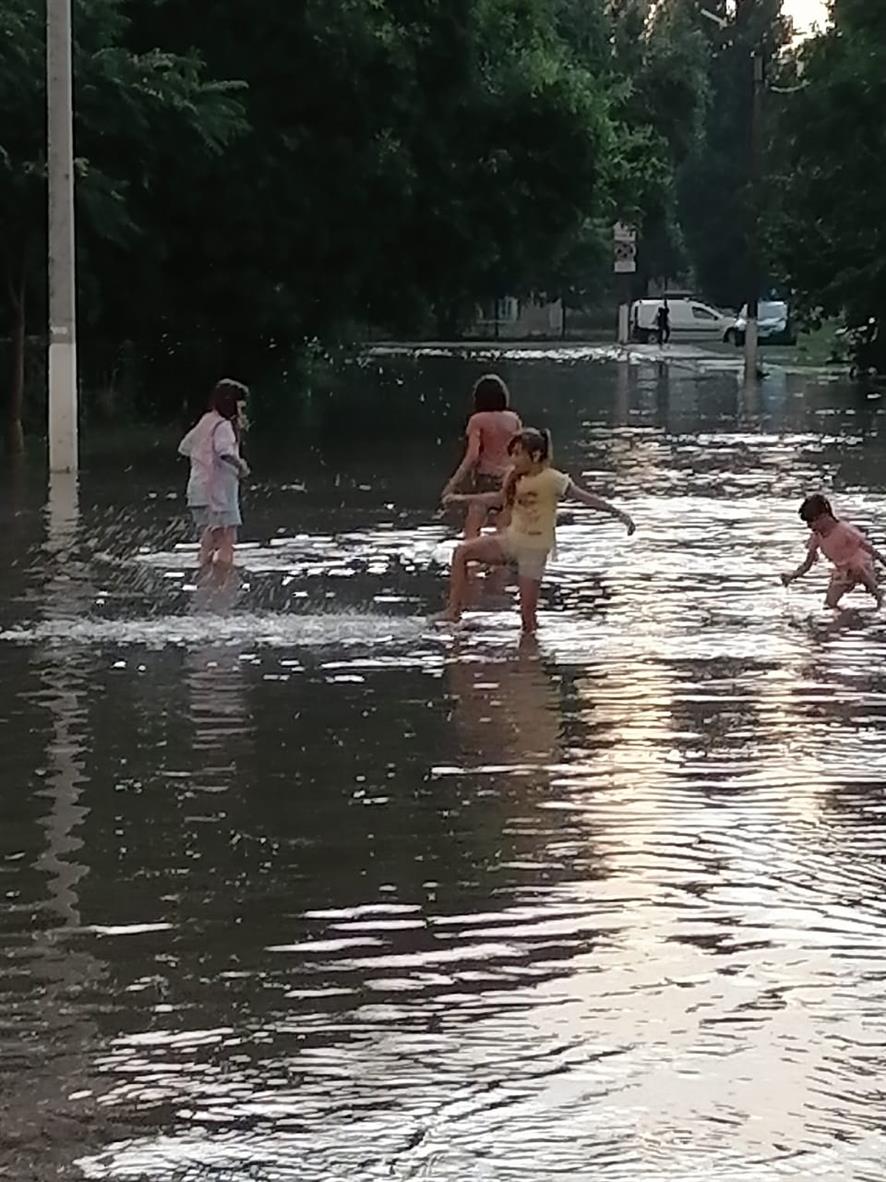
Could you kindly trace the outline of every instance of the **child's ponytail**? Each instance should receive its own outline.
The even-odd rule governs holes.
[[[516,495],[516,488],[519,477],[514,468],[510,468],[506,477],[502,489],[505,506],[509,508],[513,507]]]

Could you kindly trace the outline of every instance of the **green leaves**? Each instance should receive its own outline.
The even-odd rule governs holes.
[[[883,219],[883,194],[886,181],[886,125],[883,118],[886,101],[886,20],[881,6],[861,4],[854,0],[835,0],[832,28],[799,48],[786,80],[801,88],[781,97],[772,155],[774,212],[770,241],[782,273],[796,291],[799,303],[810,313],[846,314],[856,324],[874,315],[886,323],[886,226]]]

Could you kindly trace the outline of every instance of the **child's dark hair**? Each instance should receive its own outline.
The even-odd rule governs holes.
[[[508,446],[508,454],[512,456],[518,445],[539,463],[549,465],[553,457],[553,445],[550,431],[533,428],[525,428],[513,436]],[[516,493],[516,487],[520,476],[512,469],[506,478],[503,488],[504,498],[507,505],[513,505]]]
[[[238,411],[238,403],[243,401],[248,397],[249,391],[247,387],[241,383],[230,379],[222,379],[215,387],[210,398],[210,407],[223,417],[233,422],[237,419]]]
[[[476,383],[473,391],[474,409],[476,413],[504,411],[509,408],[510,398],[508,386],[501,377],[495,374],[488,374],[481,377]]]
[[[512,455],[517,446],[521,447],[531,456],[538,455],[539,462],[548,463],[552,460],[552,439],[549,431],[532,428],[525,428],[513,436],[508,446],[508,454]]]
[[[815,494],[806,498],[799,509],[799,515],[806,524],[810,524],[818,518],[824,515],[833,516],[832,506],[827,498],[820,494]]]

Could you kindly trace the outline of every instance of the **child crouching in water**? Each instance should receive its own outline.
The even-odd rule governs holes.
[[[463,610],[468,579],[468,563],[475,562],[493,566],[510,564],[517,567],[523,632],[534,633],[537,629],[537,608],[541,582],[548,558],[555,545],[555,530],[558,501],[568,494],[589,507],[612,516],[626,525],[630,536],[636,529],[630,516],[574,484],[571,478],[550,466],[551,446],[549,433],[530,428],[520,431],[512,440],[508,448],[512,467],[500,491],[470,495],[447,495],[445,503],[471,503],[505,509],[511,516],[504,532],[467,541],[458,546],[453,557],[448,607],[438,620],[457,622]]]
[[[807,498],[800,507],[799,514],[811,531],[805,560],[794,572],[780,576],[785,587],[807,573],[817,561],[820,552],[830,559],[834,566],[825,602],[827,607],[836,609],[841,598],[860,584],[875,598],[878,607],[882,607],[882,595],[874,566],[874,561],[886,566],[886,560],[867,540],[862,531],[850,524],[835,517],[830,503],[824,496],[817,494]]]

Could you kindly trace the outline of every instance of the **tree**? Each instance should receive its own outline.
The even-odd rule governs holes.
[[[105,242],[134,244],[140,231],[134,193],[148,191],[160,171],[170,165],[172,144],[203,156],[221,149],[243,126],[238,104],[229,86],[208,83],[197,55],[174,55],[155,50],[134,54],[121,43],[127,29],[123,0],[78,0],[74,12],[75,130],[78,217],[84,284],[94,298],[83,302],[85,324],[95,323],[101,308],[112,308],[120,293],[106,291],[107,276],[90,266],[100,259]],[[13,363],[7,411],[7,443],[14,452],[22,448],[26,314],[29,298],[44,298],[46,200],[45,109],[45,47],[42,17],[27,0],[4,0],[0,17],[0,212],[3,226],[2,261],[10,317]]]
[[[709,82],[710,92],[704,135],[680,172],[679,215],[693,267],[702,289],[713,301],[724,306],[738,306],[749,298],[754,270],[749,247],[749,234],[754,206],[751,184],[751,117],[753,86],[752,53],[759,52],[770,62],[786,43],[791,29],[782,16],[782,0],[739,0],[732,11],[723,1],[708,3],[704,6],[729,23],[725,30],[718,30],[713,23],[696,17],[711,46]]]
[[[644,288],[650,278],[677,274],[686,267],[681,232],[677,219],[676,171],[695,148],[701,133],[707,90],[706,42],[692,22],[686,0],[663,0],[655,5],[646,0],[619,0],[607,5],[576,0],[558,0],[558,25],[578,64],[602,82],[608,98],[607,108],[612,127],[606,166],[606,215],[595,228],[600,238],[593,253],[608,271],[611,257],[611,223],[617,218],[634,221],[640,226],[638,286]],[[589,258],[587,234],[574,245],[582,257]],[[600,288],[599,276],[596,283],[584,286]]]
[[[214,169],[215,208],[202,254],[218,260],[196,301],[228,340],[228,362],[248,370],[259,342],[350,335],[358,325],[415,332],[431,321],[455,328],[478,300],[507,291],[523,295],[552,260],[560,257],[603,199],[610,130],[604,88],[572,61],[553,21],[548,0],[338,0],[265,0],[259,17],[242,23],[221,0],[198,12],[184,0],[142,7],[133,33],[184,50],[199,39],[212,73],[228,77],[235,69],[249,84],[247,111],[252,131]],[[182,241],[173,246],[187,272],[190,244]]]
[[[886,105],[886,8],[860,0],[834,0],[831,28],[798,48],[794,63],[801,85],[782,98],[772,151],[772,168],[777,168],[772,240],[773,252],[785,281],[795,293],[800,308],[810,314],[846,315],[851,324],[862,324],[873,315],[886,327],[886,225],[883,218],[883,194],[886,189],[886,125],[882,116]],[[886,354],[879,363],[886,371]]]
[[[689,158],[700,149],[708,96],[708,56],[705,39],[696,25],[695,11],[683,0],[664,0],[653,8],[627,0],[621,0],[620,19],[614,40],[617,70],[625,80],[626,96],[618,115],[634,139],[633,166],[628,172],[628,184],[633,187],[642,230],[639,245],[639,278],[643,291],[651,279],[675,277],[685,271],[687,263],[683,232],[679,221],[677,176]]]

